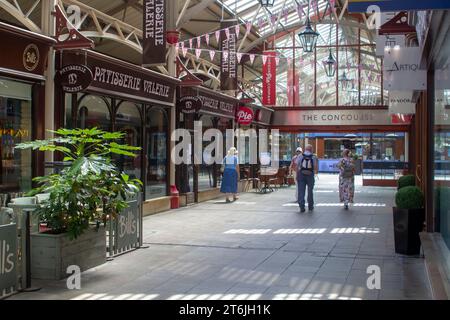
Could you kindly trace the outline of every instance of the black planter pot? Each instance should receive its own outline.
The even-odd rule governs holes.
[[[411,255],[416,255],[420,253],[420,239],[419,234],[423,229],[423,225],[425,218],[425,209],[402,209],[395,207],[393,209],[394,232],[395,242],[395,252],[400,254]]]

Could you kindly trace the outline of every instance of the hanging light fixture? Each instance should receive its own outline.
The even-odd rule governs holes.
[[[345,90],[348,88],[349,84],[351,81],[352,80],[348,78],[345,71],[344,71],[342,75],[339,79],[339,80],[341,84],[342,89]]]
[[[314,51],[316,44],[317,41],[320,34],[314,30],[313,31],[309,17],[310,4],[308,0],[308,12],[305,30],[298,34],[301,43],[304,51],[309,53]]]
[[[336,61],[332,54],[331,50],[330,48],[328,58],[324,61],[323,62],[325,70],[326,75],[329,77],[333,77],[335,76],[336,68]]]
[[[262,7],[273,7],[274,5],[275,0],[259,0],[260,3]]]

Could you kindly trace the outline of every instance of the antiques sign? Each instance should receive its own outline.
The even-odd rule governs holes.
[[[143,66],[146,67],[166,64],[166,13],[165,0],[144,0],[143,3]]]

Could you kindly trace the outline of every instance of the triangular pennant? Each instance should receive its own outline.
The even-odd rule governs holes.
[[[202,49],[201,51],[201,49],[197,49],[195,50],[196,56],[197,59],[200,57]]]
[[[336,11],[335,4],[335,0],[329,0],[330,5],[331,7],[331,9],[334,13]]]
[[[220,35],[221,31],[219,30],[217,31],[215,31],[215,37],[217,42],[219,43],[220,41]]]
[[[215,51],[213,50],[209,50],[209,53],[211,61],[213,61],[215,56]]]
[[[242,57],[242,53],[238,53],[240,52],[236,53],[237,61],[239,64],[241,61]]]
[[[189,48],[192,49],[193,43],[193,39],[191,39],[193,38],[189,39]]]
[[[262,55],[263,66],[264,65],[266,65],[268,57],[267,55]]]
[[[236,25],[235,28],[236,37],[239,38],[240,32],[240,25]]]
[[[196,38],[197,46],[197,48],[200,48],[201,42],[201,37],[200,36]]]
[[[183,42],[181,42],[181,48],[184,49],[185,47],[185,43]]]
[[[179,43],[175,43],[175,50],[177,50],[178,51],[180,43],[179,45]]]
[[[277,23],[278,18],[277,15],[273,14],[271,16],[271,22],[273,27],[275,27]]]
[[[297,13],[298,15],[300,20],[302,20],[303,14],[303,6],[304,5],[300,4],[298,5],[297,6]]]
[[[209,46],[210,39],[210,35],[209,34],[205,34],[206,45],[207,44]]]
[[[249,55],[251,64],[253,64],[255,57],[255,55],[253,54],[251,54]]]
[[[230,32],[229,28],[227,28],[224,30],[225,32],[226,37],[228,40],[230,36]]]
[[[182,49],[183,57],[187,57],[186,56],[188,49],[188,48],[183,47]]]
[[[246,25],[246,32],[247,34],[251,32],[252,27],[252,23],[251,22],[247,22]]]

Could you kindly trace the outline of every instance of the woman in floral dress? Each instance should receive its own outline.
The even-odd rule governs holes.
[[[354,186],[355,166],[350,154],[350,150],[346,149],[343,152],[343,158],[339,162],[338,166],[339,172],[339,190],[340,202],[344,202],[344,207],[347,211],[349,208],[349,203],[353,203],[355,186]]]

